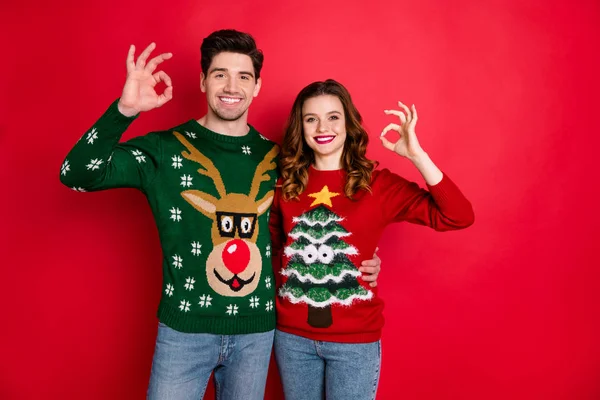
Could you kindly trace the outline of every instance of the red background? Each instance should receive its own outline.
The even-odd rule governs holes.
[[[203,37],[217,29],[231,27],[252,33],[265,53],[263,90],[252,106],[249,121],[267,136],[278,141],[295,93],[311,81],[333,77],[348,86],[371,134],[370,157],[408,178],[423,182],[411,164],[384,150],[376,137],[391,119],[381,112],[399,100],[417,105],[420,119],[416,134],[435,162],[455,180],[474,205],[477,223],[466,231],[441,234],[409,224],[390,226],[381,242],[381,295],[386,299],[383,362],[378,399],[600,399],[600,275],[593,245],[598,243],[597,175],[599,60],[600,3],[596,1],[444,1],[342,1],[222,2],[184,1],[20,2],[3,0],[0,8],[2,54],[0,88],[1,267],[0,390],[1,399],[140,399],[145,397],[157,325],[155,314],[161,290],[160,253],[157,232],[143,194],[129,189],[79,194],[59,184],[59,170],[67,151],[120,93],[125,77],[125,58],[130,42],[141,48],[155,40],[159,51],[172,51],[175,57],[162,65],[174,81],[174,99],[165,107],[142,116],[125,135],[124,139],[202,116],[207,106],[199,88],[199,46]],[[276,369],[271,369],[265,398],[282,399]]]

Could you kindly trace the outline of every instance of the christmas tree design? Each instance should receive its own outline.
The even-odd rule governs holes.
[[[331,198],[338,194],[329,192],[325,186],[320,193],[327,192],[326,198],[319,201],[319,194],[308,195],[318,199],[314,201],[318,206],[293,219],[296,224],[289,234],[294,241],[285,248],[285,254],[289,259],[287,266],[281,273],[288,278],[278,294],[294,303],[306,303],[308,307],[308,322],[310,326],[325,328],[332,325],[331,305],[335,304],[349,306],[356,300],[370,300],[374,294],[361,286],[357,279],[361,274],[349,258],[358,254],[355,247],[345,242],[344,238],[352,235],[339,223],[344,220],[322,204],[331,205]]]

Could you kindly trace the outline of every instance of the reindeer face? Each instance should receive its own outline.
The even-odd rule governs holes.
[[[190,152],[182,152],[183,157],[199,162],[204,166],[205,170],[199,169],[198,172],[212,177],[220,197],[216,198],[198,190],[187,190],[181,193],[182,197],[197,210],[213,220],[211,234],[213,249],[207,258],[206,267],[207,280],[212,289],[222,296],[241,297],[252,293],[259,285],[262,267],[262,256],[256,244],[259,228],[257,221],[259,216],[267,211],[273,200],[274,191],[270,191],[260,200],[255,200],[261,182],[271,178],[265,173],[277,167],[272,161],[279,151],[275,146],[258,166],[248,195],[237,193],[226,193],[219,172],[215,169],[210,160],[204,156],[196,149],[179,133],[174,132],[175,136],[187,147]]]

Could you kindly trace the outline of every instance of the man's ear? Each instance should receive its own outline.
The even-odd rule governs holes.
[[[203,72],[201,72],[200,77],[200,87],[202,92],[205,93],[206,93],[206,89],[205,80],[206,78]]]
[[[259,94],[262,83],[262,78],[258,78],[256,82],[255,88],[254,90],[253,97],[257,97],[258,93]]]

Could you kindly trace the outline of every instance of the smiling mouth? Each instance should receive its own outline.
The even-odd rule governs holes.
[[[222,96],[220,96],[218,97],[221,102],[227,105],[233,105],[238,104],[243,99],[239,98],[229,97]]]
[[[317,143],[320,144],[327,144],[331,142],[335,139],[335,136],[331,135],[326,135],[328,136],[318,136],[314,138]]]
[[[219,281],[227,285],[232,291],[237,292],[250,283],[254,280],[256,273],[253,273],[250,279],[244,280],[235,275],[231,279],[227,280],[223,279],[219,273],[218,273],[215,268],[214,273]]]

